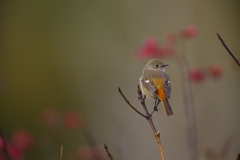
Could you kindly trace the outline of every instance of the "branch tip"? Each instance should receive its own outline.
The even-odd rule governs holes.
[[[119,92],[128,105],[136,112],[143,117],[146,118],[147,116],[142,113],[135,108],[128,100],[122,92],[120,88],[118,87],[119,88]]]
[[[108,149],[107,145],[104,143],[104,147],[107,153],[108,157],[112,160],[113,160],[113,158]]]
[[[231,56],[235,61],[237,64],[238,65],[240,66],[240,61],[238,61],[238,60],[230,50],[227,45],[226,45],[224,41],[221,37],[220,34],[217,33],[217,35],[222,44]]]

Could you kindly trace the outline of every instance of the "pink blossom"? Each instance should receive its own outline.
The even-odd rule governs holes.
[[[79,148],[78,153],[81,159],[85,160],[89,160],[93,159],[93,153],[91,147],[87,146],[83,146]]]
[[[107,158],[107,155],[106,150],[105,150],[103,145],[99,145],[93,148],[93,154],[96,159],[103,160]]]
[[[4,141],[2,137],[0,137],[0,151],[3,150],[4,146]]]
[[[6,158],[2,155],[0,155],[0,160],[6,160]]]
[[[12,138],[12,144],[18,148],[19,150],[24,152],[25,151],[30,148],[34,145],[34,139],[32,135],[27,131],[21,130],[20,130],[15,133],[14,134]]]
[[[215,65],[210,66],[209,70],[210,74],[213,78],[220,78],[221,77],[223,73],[223,69],[222,66],[218,64],[213,64]]]
[[[45,125],[46,124],[48,126],[53,127],[51,126],[56,126],[57,124],[58,122],[59,124],[59,115],[57,111],[55,109],[51,108],[46,108],[48,109],[44,109],[41,115],[41,118]]]
[[[70,129],[75,129],[79,128],[82,124],[83,122],[82,118],[79,114],[74,111],[69,111],[65,116],[64,120],[65,124],[66,127]]]
[[[172,56],[174,52],[174,51],[173,47],[169,46],[162,46],[157,44],[157,40],[156,39],[152,37],[147,37],[143,46],[137,50],[136,55],[141,59],[158,58],[163,58],[168,56]]]
[[[193,25],[191,26],[190,26],[182,30],[182,35],[183,37],[188,39],[189,38],[195,38],[198,34],[199,32],[197,27]]]
[[[24,156],[20,149],[16,147],[13,145],[8,145],[8,152],[10,157],[15,160],[23,160],[24,158]]]
[[[139,58],[144,59],[155,57],[158,53],[159,55],[160,50],[159,45],[158,47],[157,41],[156,39],[152,37],[147,37],[149,38],[146,38],[143,46],[139,49],[138,49],[136,53]]]
[[[203,81],[205,79],[205,75],[203,71],[202,70],[197,68],[194,68],[190,70],[189,73],[189,77],[191,81],[196,82],[198,83]]]

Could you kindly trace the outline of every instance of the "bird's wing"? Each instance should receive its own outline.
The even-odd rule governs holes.
[[[140,80],[143,86],[148,92],[150,95],[150,97],[155,98],[156,96],[157,87],[156,86],[153,81],[149,80],[144,77],[143,76]]]
[[[171,84],[169,76],[168,77],[167,73],[164,72],[166,79],[164,86],[164,90],[166,94],[167,99],[171,98],[170,97],[171,89]]]

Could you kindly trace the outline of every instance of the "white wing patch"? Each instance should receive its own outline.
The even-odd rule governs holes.
[[[149,83],[150,81],[149,80],[145,80],[144,82]]]

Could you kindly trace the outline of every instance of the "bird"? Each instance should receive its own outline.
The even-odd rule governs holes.
[[[166,73],[165,68],[169,64],[165,64],[161,61],[157,59],[151,59],[145,66],[142,72],[142,75],[139,80],[140,82],[140,88],[143,94],[145,94],[148,99],[155,99],[155,102],[154,111],[158,111],[157,107],[160,101],[161,101],[163,106],[164,106],[164,111],[167,116],[173,115],[173,113],[172,109],[168,100],[170,98],[171,88],[171,84],[169,75]]]

